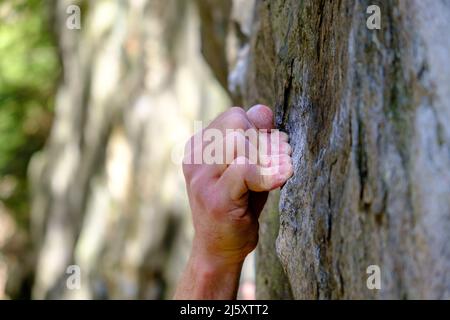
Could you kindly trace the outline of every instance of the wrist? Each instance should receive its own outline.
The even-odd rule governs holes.
[[[178,299],[235,299],[238,291],[240,275],[243,263],[208,254],[199,248],[194,244],[194,246],[189,259],[187,268],[185,272],[184,282],[189,281],[183,285],[184,289],[180,290],[175,297]],[[189,292],[188,296],[184,295]]]
[[[210,247],[208,241],[200,240],[196,237],[194,237],[191,254],[191,259],[195,260],[199,264],[203,266],[205,270],[213,271],[216,270],[220,272],[231,272],[234,270],[240,270],[247,255],[247,254],[240,252],[236,252],[229,250],[219,250],[216,248],[214,249]]]
[[[239,277],[242,268],[243,262],[238,262],[225,260],[215,257],[200,255],[193,253],[190,258],[190,263],[199,274],[206,278],[212,279],[226,276],[229,277]]]
[[[191,279],[195,279],[195,284],[191,294],[198,299],[234,299],[236,298],[239,285],[240,275],[242,267],[242,263],[225,264],[216,260],[212,260],[208,257],[198,256],[195,255],[191,257],[189,264],[191,272]]]

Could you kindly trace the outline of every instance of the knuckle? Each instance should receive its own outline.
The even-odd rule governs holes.
[[[226,122],[227,128],[234,129],[246,129],[249,127],[249,123],[246,117],[245,113],[243,114],[239,112],[232,112],[227,116],[225,120]]]
[[[230,113],[234,113],[244,115],[245,117],[246,113],[245,110],[243,108],[235,106],[234,106],[230,108],[228,112]]]

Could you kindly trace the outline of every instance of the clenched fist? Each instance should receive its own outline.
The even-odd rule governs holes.
[[[183,167],[195,232],[192,251],[187,268],[178,286],[175,298],[184,299],[230,299],[236,297],[240,273],[244,259],[256,246],[258,239],[258,219],[267,199],[268,192],[283,185],[293,173],[292,163],[290,155],[291,151],[286,134],[273,129],[273,114],[269,107],[257,105],[246,112],[241,108],[234,107],[219,116],[206,128],[194,135],[186,145]]]

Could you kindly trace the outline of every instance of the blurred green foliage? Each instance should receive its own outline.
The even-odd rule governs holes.
[[[59,63],[54,36],[51,31],[50,14],[52,1],[38,0],[12,0],[8,1],[0,1],[0,172],[0,199],[15,215],[16,220],[23,225],[27,220],[29,205],[27,182],[27,168],[30,158],[35,152],[43,147],[51,125],[55,91],[57,79],[59,72]]]

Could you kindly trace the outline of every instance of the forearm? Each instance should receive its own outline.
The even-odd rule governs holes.
[[[206,257],[197,254],[193,251],[189,260],[186,268],[178,285],[174,298],[177,299],[184,299],[188,300],[195,299],[217,299],[222,300],[236,299],[239,283],[240,275],[242,267],[242,263],[234,264],[223,264]]]

